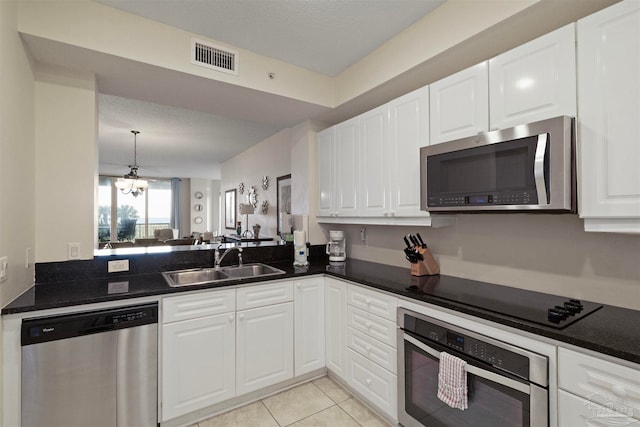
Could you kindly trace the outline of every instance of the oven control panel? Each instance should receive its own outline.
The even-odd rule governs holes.
[[[465,335],[420,319],[412,318],[413,322],[405,323],[405,329],[428,340],[435,342],[449,349],[448,353],[458,357],[465,356],[469,356],[486,363],[512,373],[520,377],[528,379],[529,367],[529,359],[525,356],[512,352],[507,349],[496,346],[476,338]]]

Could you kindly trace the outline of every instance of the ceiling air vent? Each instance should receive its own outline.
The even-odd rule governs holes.
[[[199,39],[191,38],[191,63],[220,71],[237,75],[238,55],[236,51],[221,47]]]

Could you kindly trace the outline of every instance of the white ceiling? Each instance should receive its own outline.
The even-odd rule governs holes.
[[[194,33],[313,71],[330,76],[335,76],[440,5],[445,0],[178,0],[96,0],[103,4],[140,16]]]
[[[444,0],[207,0],[97,0],[103,4],[241,48],[330,76],[338,74],[441,4]],[[170,106],[154,102],[153,96],[136,97],[136,89],[127,83],[135,70],[120,71],[129,64],[106,71],[101,58],[96,58],[91,66],[91,55],[85,52],[77,67],[96,71],[99,84],[99,146],[101,174],[124,175],[133,161],[133,129],[139,130],[138,145],[139,175],[149,177],[184,177],[220,179],[220,164],[283,129],[321,113],[318,108],[280,99],[259,100],[253,110],[246,108],[246,100],[237,105],[220,103],[215,107],[197,108],[197,103],[176,102]],[[67,46],[51,49],[51,43],[44,45],[31,37],[26,42],[38,60],[73,67],[75,55],[63,55]],[[164,88],[179,87],[184,91],[187,85],[156,82]],[[192,84],[195,97],[201,95],[202,85]],[[147,79],[153,79],[153,70],[145,70]],[[238,93],[221,99],[241,98],[243,94]],[[269,112],[264,109],[263,105],[270,105]],[[176,100],[184,98],[184,92]]]

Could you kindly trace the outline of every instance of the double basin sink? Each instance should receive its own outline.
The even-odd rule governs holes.
[[[213,268],[200,268],[171,271],[162,273],[165,279],[171,287],[178,287],[196,285],[217,283],[227,281],[249,278],[257,278],[285,274],[285,271],[260,263],[248,264],[240,266],[233,266]]]

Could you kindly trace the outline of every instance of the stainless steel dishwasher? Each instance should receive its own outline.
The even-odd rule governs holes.
[[[60,426],[69,427],[103,427],[123,426],[138,427],[157,426],[157,332],[158,306],[154,303],[119,308],[57,316],[27,319],[23,320],[21,333],[22,357],[22,404],[21,411],[22,427]]]

